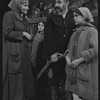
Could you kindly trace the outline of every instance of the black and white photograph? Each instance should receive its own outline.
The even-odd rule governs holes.
[[[0,55],[0,60],[1,64],[0,69],[0,100],[99,100],[99,93],[98,84],[99,80],[98,57],[98,28],[99,30],[98,23],[98,0],[1,0],[1,16],[0,25],[0,46],[1,50]]]

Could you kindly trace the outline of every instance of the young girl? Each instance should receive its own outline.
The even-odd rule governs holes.
[[[33,70],[33,74],[35,78],[36,78],[38,74],[44,66],[46,63],[44,59],[42,57],[43,52],[45,44],[44,37],[44,22],[39,22],[37,27],[37,31],[34,37],[32,47],[31,55],[31,59]],[[47,76],[45,72],[39,80],[36,80],[36,100],[41,100],[41,99],[45,100],[49,100],[47,94],[48,96],[47,91]]]
[[[31,61],[33,66],[36,67],[36,62],[38,49],[40,45],[41,41],[43,44],[44,38],[44,23],[43,22],[39,22],[37,27],[37,31],[35,36],[34,37],[32,46],[31,57]]]
[[[74,32],[72,36],[71,37],[68,47],[69,52],[66,57],[67,64],[66,68],[67,78],[66,83],[66,87],[65,89],[72,92],[77,95],[83,100],[98,100],[98,66],[98,34],[97,29],[89,22],[93,22],[92,14],[90,12],[88,8],[84,7],[80,7],[74,11],[74,21],[77,26],[76,30],[74,30]]]

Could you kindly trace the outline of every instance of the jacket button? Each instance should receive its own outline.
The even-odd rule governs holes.
[[[66,35],[63,36],[66,37]]]

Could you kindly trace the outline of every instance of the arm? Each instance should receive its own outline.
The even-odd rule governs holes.
[[[50,16],[47,16],[46,24],[45,27],[44,32],[44,36],[46,43],[49,43],[51,38],[52,28],[52,24]]]
[[[54,41],[53,32],[53,19],[52,21],[53,16],[51,15],[50,14],[47,18],[45,27],[44,31],[44,35],[45,45],[46,51],[47,59],[50,59],[52,54],[56,53],[57,51],[56,50],[56,46]]]
[[[89,49],[87,50],[82,51],[81,54],[81,55],[84,59],[86,63],[88,63],[92,61],[97,57],[98,53],[98,33],[96,29],[92,28],[89,32],[89,37],[88,35],[89,39]]]
[[[23,32],[19,31],[14,31],[15,22],[14,21],[14,17],[12,13],[10,12],[6,13],[5,14],[3,20],[3,26],[2,24],[3,28],[3,33],[5,38],[10,39],[20,40],[20,42],[23,38]]]

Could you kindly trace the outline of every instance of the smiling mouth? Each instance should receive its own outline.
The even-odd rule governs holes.
[[[28,10],[25,10],[25,12],[28,12]]]

